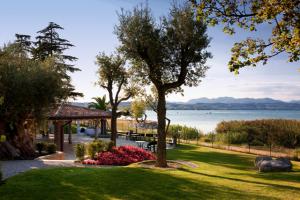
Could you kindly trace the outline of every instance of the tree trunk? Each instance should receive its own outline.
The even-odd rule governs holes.
[[[107,134],[106,131],[106,121],[107,123],[106,119],[101,119],[101,135],[106,135]]]
[[[35,155],[35,152],[33,144],[33,140],[32,136],[28,133],[25,133],[23,123],[19,123],[16,128],[17,130],[17,135],[14,137],[12,142],[13,146],[19,149],[21,158],[24,159],[33,159]]]
[[[177,144],[177,136],[174,136],[173,139],[173,144],[176,148]]]
[[[165,132],[166,123],[165,119],[166,115],[166,103],[165,94],[164,90],[160,91],[159,89],[158,91],[158,96],[157,109],[158,131],[157,129],[158,135],[157,153],[157,157],[156,166],[159,167],[167,167],[166,156],[166,130]]]
[[[116,145],[117,131],[117,115],[116,108],[113,107],[112,110],[111,126],[111,143],[112,141],[114,146]]]

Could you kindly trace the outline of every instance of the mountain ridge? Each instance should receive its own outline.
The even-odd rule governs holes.
[[[191,99],[186,102],[188,104],[207,103],[238,103],[242,104],[251,103],[288,103],[281,100],[277,100],[270,98],[243,98],[225,97],[211,98],[201,97],[203,98]],[[295,101],[296,103],[296,100]]]
[[[257,99],[253,98],[244,98],[222,97],[217,98],[208,99],[210,98],[204,98],[192,99],[186,102],[167,102],[167,109],[172,110],[300,110],[300,101],[296,100],[290,101],[288,102],[280,100],[276,100],[271,98],[261,98]],[[88,102],[74,102],[71,104],[84,107],[88,107]],[[120,103],[120,107],[129,107],[131,103],[130,101]]]

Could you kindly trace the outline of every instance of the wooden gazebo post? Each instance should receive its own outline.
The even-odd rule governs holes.
[[[106,135],[106,119],[105,118],[101,118],[101,133],[102,135]]]
[[[54,134],[54,142],[57,146],[59,150],[59,151],[63,151],[64,149],[64,141],[63,126],[63,122],[60,120],[54,122],[55,129]]]

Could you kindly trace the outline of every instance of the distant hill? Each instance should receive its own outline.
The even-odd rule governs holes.
[[[188,104],[208,103],[215,103],[232,104],[238,103],[241,104],[250,104],[255,103],[253,104],[262,103],[283,103],[283,101],[271,99],[272,98],[261,98],[257,99],[251,98],[242,98],[224,97],[221,97],[217,98],[208,99],[210,98],[204,98],[192,99],[186,102]]]
[[[75,106],[86,107],[87,108],[89,104],[89,102],[72,102],[69,104],[71,104]]]
[[[300,103],[289,103],[283,102],[281,103],[207,103],[187,104],[180,104],[168,103],[167,105],[167,109],[172,110],[300,110]]]
[[[215,98],[211,99],[207,98],[203,98],[193,99],[186,102],[167,102],[167,109],[172,110],[300,110],[300,101],[294,101],[286,102],[269,98],[262,98],[258,99],[250,98],[241,98],[223,97]],[[74,105],[86,107],[88,106],[88,102],[73,102],[72,104]],[[130,107],[130,102],[122,102],[119,107]]]

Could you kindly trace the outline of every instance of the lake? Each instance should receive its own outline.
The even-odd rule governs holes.
[[[267,119],[296,119],[300,120],[300,111],[286,110],[167,110],[167,117],[171,120],[171,124],[178,124],[185,125],[197,128],[207,133],[214,130],[217,124],[222,121],[237,120],[244,120]],[[147,111],[147,119],[152,120],[157,120],[156,113],[152,111]]]

